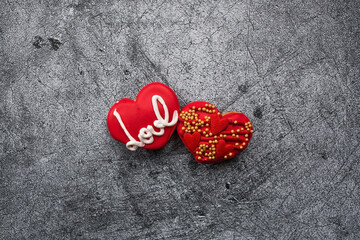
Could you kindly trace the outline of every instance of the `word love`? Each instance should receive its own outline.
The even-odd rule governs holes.
[[[154,112],[157,118],[153,123],[154,126],[160,130],[156,132],[152,125],[148,125],[145,129],[145,127],[141,128],[138,135],[139,141],[135,140],[135,138],[130,134],[122,120],[121,116],[115,109],[113,113],[129,140],[126,144],[126,146],[129,150],[134,151],[139,147],[143,147],[147,144],[151,144],[155,141],[153,136],[162,136],[164,133],[164,128],[173,126],[177,123],[178,119],[178,111],[175,110],[173,113],[172,119],[169,123],[169,112],[167,106],[164,101],[162,97],[158,95],[154,95],[152,98],[152,104]],[[162,105],[164,112],[164,118],[160,113],[158,106],[158,101]]]

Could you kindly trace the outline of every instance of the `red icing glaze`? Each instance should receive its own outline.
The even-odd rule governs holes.
[[[219,157],[227,155],[232,151],[234,150],[234,146],[233,148],[232,144],[228,144],[223,140],[219,140],[217,145],[216,148],[216,153],[215,157]]]
[[[198,145],[200,141],[201,135],[199,132],[194,132],[193,134],[189,133],[185,133],[184,136],[184,142],[188,149],[192,151],[195,150]]]
[[[207,102],[201,101],[197,101],[187,105],[180,111],[179,122],[177,128],[178,133],[185,145],[194,156],[196,161],[202,163],[214,163],[233,158],[247,147],[252,137],[253,131],[252,125],[249,119],[242,113],[236,112],[232,112],[221,114],[216,107]]]
[[[228,127],[229,122],[227,118],[223,118],[218,115],[215,115],[215,116],[211,118],[210,127],[211,125],[211,132],[216,135],[217,134],[223,130]]]
[[[172,89],[161,83],[155,82],[147,85],[141,89],[137,96],[135,101],[127,98],[122,99],[113,105],[109,111],[107,118],[107,122],[108,128],[112,137],[121,142],[126,144],[131,140],[124,130],[124,128],[128,131],[128,133],[138,145],[144,144],[144,146],[138,146],[134,149],[130,149],[133,144],[131,146],[127,146],[130,150],[134,150],[138,147],[149,149],[158,149],[164,147],[174,131],[176,127],[177,117],[173,122],[174,113],[175,111],[179,112],[179,103],[176,95]],[[166,124],[162,127],[155,123],[155,121],[169,123],[167,127]],[[142,133],[149,136],[143,138],[143,142],[140,138],[140,130],[145,131]],[[124,126],[122,126],[116,115],[117,112]],[[161,102],[156,96],[153,100],[154,95],[162,98],[164,105]],[[161,118],[160,119],[156,114],[156,105]],[[143,143],[152,138],[153,138],[153,142]],[[166,112],[165,107],[167,107],[168,119],[166,119]],[[156,134],[151,134],[151,127]],[[173,121],[172,126],[169,122]],[[161,136],[161,131],[163,131]]]

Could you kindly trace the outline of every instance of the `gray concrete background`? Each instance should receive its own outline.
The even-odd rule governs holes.
[[[1,100],[0,239],[360,239],[359,181],[360,87],[360,1],[328,0],[294,1],[278,0],[269,2],[252,0],[238,1],[0,1],[0,96]],[[196,163],[175,133],[165,149],[154,151],[142,150],[131,152],[110,137],[106,125],[106,115],[113,103],[124,97],[134,98],[142,86],[154,81],[166,83],[177,93],[181,106],[196,100],[206,100],[216,105],[222,111],[242,111],[253,121],[255,133],[249,148],[232,161],[210,166]]]

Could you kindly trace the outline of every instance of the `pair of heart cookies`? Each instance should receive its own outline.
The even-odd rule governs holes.
[[[204,163],[214,163],[223,161],[234,157],[247,147],[251,139],[253,132],[253,128],[251,122],[243,113],[235,112],[230,112],[221,114],[215,106],[207,102],[201,101],[193,102],[183,107],[179,113],[179,103],[175,92],[170,88],[162,83],[154,82],[143,87],[137,96],[135,101],[127,98],[122,99],[113,105],[110,110],[107,117],[107,123],[111,136],[117,140],[125,144],[128,149],[134,151],[138,148],[153,149],[158,149],[164,147],[170,138],[176,128],[179,136],[190,152],[194,155],[197,162]]]

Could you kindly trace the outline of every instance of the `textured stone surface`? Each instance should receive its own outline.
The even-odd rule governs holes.
[[[1,239],[285,239],[360,239],[360,210],[359,203],[360,113],[360,2],[356,0],[265,1],[122,1],[0,1],[0,130],[0,223]],[[114,102],[124,97],[134,98],[142,87],[153,80],[167,84],[175,90],[182,106],[194,100],[205,100],[213,103],[222,111],[242,111],[253,121],[255,133],[249,148],[232,161],[210,166],[197,164],[175,134],[163,150],[129,152],[124,146],[111,138],[106,127],[106,113]]]

